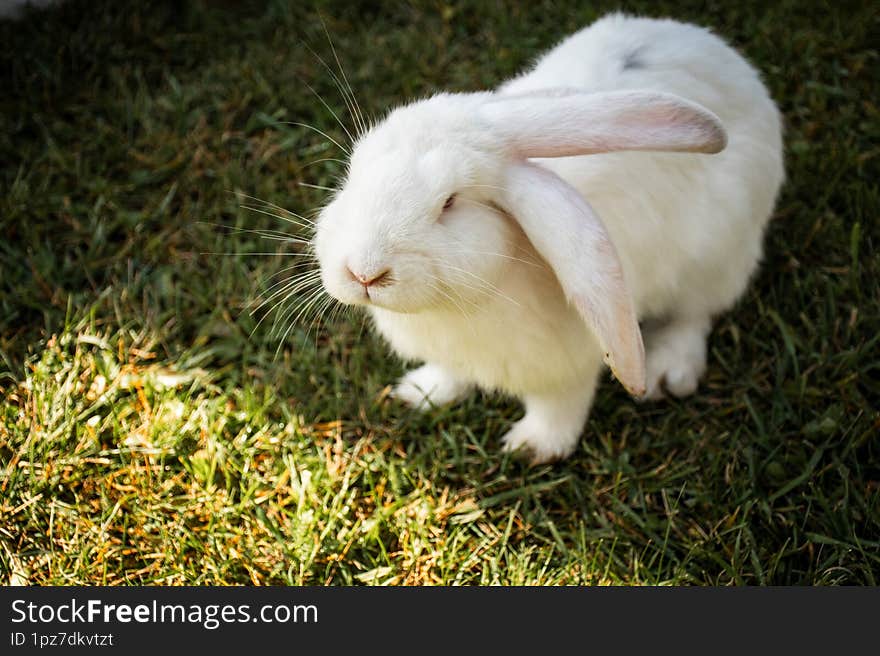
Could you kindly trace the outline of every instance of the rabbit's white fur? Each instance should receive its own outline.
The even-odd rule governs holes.
[[[379,331],[402,357],[428,363],[402,377],[394,395],[420,408],[458,400],[474,386],[503,391],[523,399],[527,413],[503,439],[506,449],[527,449],[535,463],[566,457],[574,450],[588,413],[604,359],[635,396],[693,393],[706,365],[706,340],[713,316],[731,307],[744,290],[761,256],[763,232],[783,179],[780,116],[756,72],[742,57],[706,29],[673,21],[644,19],[614,14],[569,37],[539,60],[532,70],[492,92],[438,95],[397,109],[356,143],[345,186],[320,215],[315,243],[326,291],[344,303],[366,305]],[[645,322],[645,354],[635,317]],[[678,150],[690,153],[636,152],[632,150]],[[442,206],[455,193],[451,208]]]

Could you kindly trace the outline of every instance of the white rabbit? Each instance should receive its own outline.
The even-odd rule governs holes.
[[[564,458],[573,452],[583,429],[604,361],[633,396],[655,398],[667,391],[679,397],[694,392],[706,366],[706,340],[714,316],[732,306],[744,290],[761,257],[763,232],[784,177],[780,115],[753,67],[710,31],[692,25],[611,14],[563,41],[526,73],[492,92],[441,94],[398,108],[356,141],[345,185],[320,214],[314,243],[325,291],[343,303],[366,306],[378,330],[401,357],[427,363],[402,377],[393,395],[420,408],[456,401],[475,386],[515,395],[525,403],[525,415],[502,439],[506,450],[524,449],[535,463]],[[647,324],[644,349],[638,320]]]

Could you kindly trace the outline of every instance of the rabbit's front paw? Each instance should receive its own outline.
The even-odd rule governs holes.
[[[434,406],[445,405],[461,399],[468,391],[470,386],[453,377],[440,367],[430,364],[426,364],[405,374],[398,382],[393,389],[392,396],[419,410],[427,410]]]
[[[566,391],[560,390],[556,394],[528,395],[523,398],[526,412],[524,417],[513,425],[509,432],[502,439],[504,452],[517,452],[526,456],[532,465],[541,464],[565,459],[575,451],[586,419],[595,389],[595,376],[588,376],[581,384],[575,385]]]
[[[561,432],[548,425],[542,425],[527,416],[515,424],[502,438],[502,451],[519,454],[527,458],[531,465],[535,465],[562,460],[571,455],[577,446],[580,430],[571,430]]]

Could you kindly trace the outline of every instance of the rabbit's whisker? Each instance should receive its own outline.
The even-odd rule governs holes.
[[[319,54],[307,43],[303,41],[303,45],[318,62],[324,67],[331,77],[345,104],[348,112],[354,122],[359,136],[363,133],[363,124],[356,105],[356,98],[354,98],[352,93],[350,98],[350,89],[346,89],[342,82],[333,70]]]
[[[314,253],[308,252],[283,252],[279,251],[269,252],[257,252],[235,251],[229,252],[200,252],[200,255],[242,256],[267,256],[290,257],[305,257],[313,259],[317,261],[317,257]]]
[[[314,222],[290,210],[278,205],[254,196],[249,195],[239,191],[234,192],[230,192],[248,199],[262,204],[297,218],[310,224],[314,226]],[[242,207],[256,211],[265,211],[246,205],[242,205]],[[271,216],[285,220],[290,220],[276,214],[268,214]],[[334,158],[324,158],[327,159],[336,159]]]
[[[310,284],[302,285],[297,285],[298,289],[285,288],[275,295],[284,294],[284,298],[272,305],[270,309],[264,313],[262,317],[258,321],[251,332],[251,337],[268,316],[274,313],[277,308],[283,306],[291,296],[304,289],[307,290],[315,283],[311,282]],[[252,315],[267,302],[272,299],[267,299],[250,313]],[[273,320],[273,326],[277,321],[277,314],[274,322]]]
[[[264,299],[255,307],[249,312],[252,316],[264,306],[279,296],[288,293],[296,293],[314,284],[320,278],[320,273],[313,275],[310,273],[280,281],[275,283],[266,290],[266,293],[272,292],[269,296]],[[279,285],[282,288],[278,289]]]
[[[435,291],[446,299],[459,310],[466,319],[470,317],[468,314],[455,298],[451,296],[448,292],[444,290],[438,278],[437,283],[430,281],[426,284]]]
[[[308,183],[302,182],[297,182],[298,186],[310,188],[320,190],[331,192],[338,192],[337,188],[330,187]]]
[[[493,252],[467,249],[459,249],[457,252],[461,254],[469,254],[482,255],[501,258],[522,263],[537,268],[544,268],[542,265],[536,262],[523,259],[524,258],[519,258],[505,254]]]
[[[298,269],[305,267],[313,267],[314,265],[308,262],[301,262],[299,263],[285,267],[268,276],[267,281],[268,281],[275,277],[280,276],[290,271]]]
[[[300,320],[308,316],[311,308],[322,299],[324,292],[323,288],[318,288],[309,298],[292,320],[281,340],[282,342],[286,339],[293,327],[300,324]]]
[[[308,230],[314,229],[314,222],[309,221],[305,218],[299,217],[302,221],[308,221],[308,223],[303,223],[285,216],[280,215],[270,211],[246,205],[241,205],[240,207],[247,210],[263,214],[286,222]]]
[[[335,158],[330,157],[320,158],[321,159],[314,160],[303,165],[302,164],[302,168],[306,168],[322,162],[333,162],[338,163],[344,166],[348,166],[348,162]]]
[[[315,318],[312,323],[315,327],[315,343],[317,347],[318,339],[322,325],[325,327],[329,326],[336,308],[333,306],[336,302],[334,298],[328,295],[315,313]],[[330,310],[330,317],[326,316],[327,311]]]
[[[480,184],[470,184],[462,185],[462,188],[487,188],[501,191],[509,194],[509,190],[505,187],[500,186],[496,185]]]
[[[488,291],[501,298],[510,302],[518,307],[522,306],[515,300],[506,295],[496,286],[470,271],[447,263],[438,262],[437,264],[443,268],[449,269],[471,277],[473,278],[483,286],[483,291]]]
[[[296,303],[279,315],[273,323],[272,336],[276,335],[283,328],[279,327],[287,323],[287,327],[280,339],[274,357],[277,358],[283,345],[290,333],[297,324],[296,319],[288,322],[288,318],[292,316],[298,309],[300,313],[309,305],[317,300],[324,293],[323,288],[319,287],[304,299]]]
[[[543,268],[541,264],[535,261],[518,258],[514,256],[496,252],[476,250],[468,248],[468,244],[458,239],[454,239],[455,243],[459,246],[458,252],[465,254],[474,254],[490,256],[502,258],[527,264],[534,267]],[[517,247],[517,250],[527,255],[531,255],[529,252]]]
[[[342,145],[335,139],[325,132],[314,126],[300,122],[287,121],[280,122],[278,123],[302,127],[311,130],[323,136],[330,141],[349,156],[351,155],[350,149]]]
[[[340,126],[345,132],[350,142],[354,142],[355,140],[348,128],[333,109],[328,104],[324,99],[309,83],[304,80],[300,79],[300,82],[306,86],[309,90],[322,104],[331,114]]]
[[[319,12],[319,18],[330,46],[334,58],[336,63],[352,101],[360,128],[359,135],[365,134],[365,123],[361,109],[356,97],[339,58],[323,17]]]
[[[478,311],[481,309],[479,305],[461,296],[459,292],[453,288],[448,286],[443,280],[436,276],[431,275],[427,285],[445,298],[460,311],[470,330],[475,333],[472,320],[472,314],[467,312],[461,303],[466,303],[471,306],[474,310]],[[455,297],[449,293],[454,293]]]
[[[207,222],[198,222],[203,224],[221,228],[228,230],[234,234],[254,234],[266,239],[301,244],[311,244],[310,240],[305,240],[280,231],[259,229],[248,229]]]

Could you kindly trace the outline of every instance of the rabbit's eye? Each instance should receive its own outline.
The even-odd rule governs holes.
[[[455,201],[456,197],[456,194],[451,194],[446,200],[442,208],[444,211],[450,209],[453,205]]]

